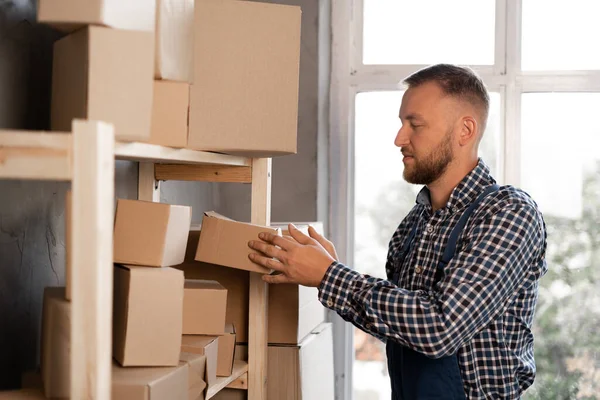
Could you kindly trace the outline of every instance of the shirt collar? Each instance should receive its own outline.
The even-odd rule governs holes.
[[[488,186],[497,183],[490,174],[490,169],[480,157],[476,167],[468,173],[456,187],[452,191],[446,206],[446,208],[453,212],[465,208],[474,201],[479,194]],[[421,190],[417,196],[416,202],[427,207],[431,207],[430,196],[429,190],[425,185]]]

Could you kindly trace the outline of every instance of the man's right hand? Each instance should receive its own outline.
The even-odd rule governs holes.
[[[336,252],[336,250],[332,242],[327,239],[323,236],[318,233],[312,226],[309,226],[308,232],[310,237],[314,239],[337,261],[339,261],[339,258]]]

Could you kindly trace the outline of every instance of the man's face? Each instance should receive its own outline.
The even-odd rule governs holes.
[[[444,173],[454,158],[453,142],[454,136],[454,122],[455,100],[445,95],[436,83],[426,83],[419,86],[408,89],[403,97],[399,115],[402,125],[395,140],[396,146],[400,147],[403,155],[404,170],[403,175],[405,180],[410,183],[428,185],[439,179]]]

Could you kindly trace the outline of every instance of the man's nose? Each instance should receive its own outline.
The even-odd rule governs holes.
[[[408,145],[410,141],[409,139],[409,135],[405,126],[402,126],[398,131],[396,137],[394,141],[395,146],[396,146],[400,148]]]

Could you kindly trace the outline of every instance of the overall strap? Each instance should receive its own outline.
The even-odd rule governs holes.
[[[437,273],[442,273],[446,266],[454,256],[458,239],[467,221],[473,212],[481,202],[487,195],[500,189],[499,185],[495,184],[486,188],[467,209],[463,214],[457,224],[453,229],[451,233],[442,258],[439,264]]]

